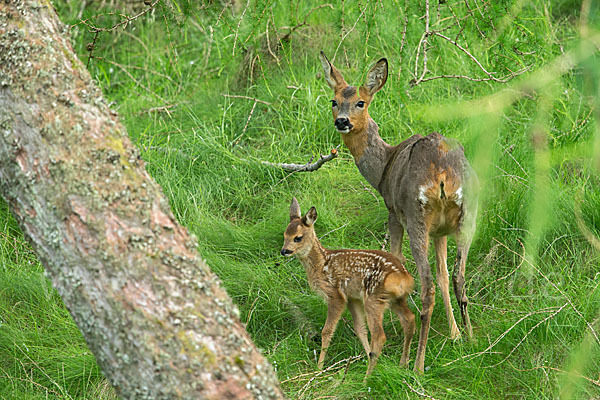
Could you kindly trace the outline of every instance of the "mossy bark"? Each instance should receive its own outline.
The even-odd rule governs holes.
[[[282,394],[271,366],[255,347],[238,318],[237,309],[220,285],[219,281],[197,254],[195,238],[177,223],[160,188],[148,175],[137,150],[132,146],[116,114],[110,110],[86,69],[74,54],[68,39],[68,29],[60,22],[49,1],[0,1],[0,191],[35,250],[105,374],[122,398],[204,398],[208,399],[251,398],[281,398]]]

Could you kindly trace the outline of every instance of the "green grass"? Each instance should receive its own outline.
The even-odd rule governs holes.
[[[571,399],[600,397],[600,345],[589,328],[600,334],[600,253],[590,242],[600,235],[600,124],[592,106],[600,101],[598,53],[582,52],[573,68],[540,89],[527,92],[490,114],[468,103],[502,91],[535,86],[532,76],[580,45],[580,1],[506,1],[484,7],[482,1],[431,2],[431,28],[449,25],[454,11],[462,23],[443,32],[473,53],[486,69],[502,76],[525,67],[531,71],[507,83],[439,79],[412,86],[416,49],[424,29],[425,1],[377,1],[316,9],[306,23],[279,44],[274,29],[279,26],[281,39],[289,31],[282,26],[297,26],[316,4],[307,0],[286,3],[256,0],[244,12],[245,2],[234,2],[235,13],[221,3],[161,2],[156,12],[132,22],[128,28],[100,34],[94,52],[89,70],[123,120],[151,175],[160,183],[179,221],[197,236],[199,249],[239,307],[250,335],[276,367],[288,397],[316,398],[330,396],[342,399],[418,398],[417,391],[441,399]],[[461,141],[482,182],[477,230],[467,265],[467,281],[476,340],[451,343],[439,294],[433,316],[424,377],[398,367],[402,342],[399,322],[387,313],[384,325],[389,339],[373,376],[364,385],[365,358],[349,363],[345,360],[363,353],[346,312],[329,349],[326,365],[341,364],[313,380],[326,306],[309,288],[299,262],[279,257],[291,197],[296,195],[304,211],[314,204],[320,213],[316,228],[326,247],[380,248],[385,236],[387,215],[383,202],[359,174],[347,149],[340,147],[340,156],[314,173],[287,174],[260,161],[305,163],[313,154],[325,153],[342,142],[332,125],[329,103],[331,93],[322,77],[318,54],[322,48],[351,84],[360,84],[371,63],[385,55],[390,62],[390,78],[369,109],[384,139],[393,145],[413,134],[437,131]],[[4,205],[0,206],[0,398],[114,398],[75,325]],[[453,74],[482,78],[487,76],[466,54],[445,40],[429,37],[428,75]],[[72,30],[74,47],[85,64],[92,35],[80,26]],[[78,22],[79,2],[54,2],[64,23]],[[588,24],[591,30],[600,28],[598,4],[591,2]],[[418,277],[406,240],[403,247],[411,273]],[[96,23],[109,27],[115,17],[102,17]],[[229,97],[223,95],[249,96],[270,104]],[[87,8],[82,18],[98,14],[103,10]],[[420,304],[419,295],[412,295],[413,312]],[[453,260],[456,250],[451,240],[448,260]],[[404,14],[409,19],[403,47]],[[168,112],[150,109],[169,105]]]

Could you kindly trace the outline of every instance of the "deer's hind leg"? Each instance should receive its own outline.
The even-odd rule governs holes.
[[[415,372],[424,373],[424,362],[426,347],[432,314],[435,302],[435,288],[427,255],[429,233],[425,221],[425,216],[417,212],[414,217],[407,223],[411,250],[415,262],[420,276],[421,288],[421,297],[422,305],[420,317],[421,319],[421,324],[418,347],[414,367]]]
[[[449,278],[447,266],[447,236],[434,238],[436,258],[436,263],[437,267],[436,272],[436,279],[441,292],[449,326],[450,337],[454,340],[460,338],[460,332],[458,328],[454,316],[449,291]]]
[[[469,338],[473,338],[473,333],[469,315],[467,310],[468,304],[468,299],[466,295],[465,282],[465,274],[467,257],[475,229],[477,210],[477,199],[476,195],[465,196],[465,204],[463,207],[463,215],[459,224],[459,228],[456,234],[457,253],[453,275],[453,284],[455,295],[457,299],[465,329]]]
[[[457,234],[457,254],[453,276],[453,283],[455,295],[457,299],[465,329],[469,338],[472,338],[473,334],[471,323],[467,308],[468,304],[468,299],[466,295],[465,282],[465,278],[466,262],[470,245],[471,238],[461,237]]]
[[[402,252],[402,244],[404,233],[404,228],[398,219],[395,213],[390,211],[388,218],[388,226],[390,238],[390,252],[399,259],[404,266],[406,263],[406,259]]]

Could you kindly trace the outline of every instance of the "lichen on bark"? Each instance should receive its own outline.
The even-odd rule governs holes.
[[[60,23],[48,1],[0,2],[0,191],[36,252],[104,372],[122,398],[281,398],[282,394],[272,368],[253,344],[240,321],[237,309],[220,285],[219,281],[197,254],[195,238],[177,223],[160,188],[148,175],[137,150],[130,142],[117,116],[106,104],[87,71],[73,53],[65,26]]]

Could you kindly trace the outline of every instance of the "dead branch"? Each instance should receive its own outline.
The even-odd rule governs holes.
[[[345,32],[337,46],[332,58],[332,62],[334,61],[338,51],[343,42],[346,38],[356,27],[358,23],[362,17],[365,13],[368,7],[368,2],[367,2],[361,12],[351,29],[346,32]]]
[[[571,307],[587,326],[594,337],[596,342],[600,344],[600,340],[595,330],[591,324],[587,321],[583,315],[575,306],[571,300],[564,291],[560,289],[557,285],[544,274],[526,257],[522,257],[523,260],[539,274],[556,290],[564,297]],[[520,257],[522,256],[504,244],[500,242],[500,245],[507,249],[507,250]]]
[[[495,364],[483,367],[484,368],[491,368],[496,367],[506,361],[517,349],[525,340],[529,336],[533,330],[537,328],[538,326],[552,318],[562,311],[568,304],[566,301],[562,306],[550,315],[540,321],[531,328],[528,331],[506,356],[502,360]]]
[[[292,27],[282,27],[279,29],[289,29],[289,32],[284,35],[281,39],[281,41],[285,41],[286,40],[290,37],[293,32],[299,28],[307,25],[306,19],[315,11],[322,8],[327,7],[331,8],[333,10],[334,8],[332,4],[328,3],[327,4],[323,4],[312,8],[304,17],[303,21],[300,23]]]
[[[470,296],[473,298],[477,298],[478,294],[480,293],[494,284],[502,280],[506,279],[518,271],[523,264],[523,262],[525,254],[525,248],[523,244],[519,241],[522,247],[523,254],[521,257],[521,261],[516,268],[515,268],[510,272],[504,276],[495,280],[482,288],[473,295]],[[499,243],[499,241],[495,239],[494,240]]]
[[[315,171],[321,167],[324,163],[334,159],[338,156],[338,147],[331,150],[330,154],[325,156],[321,155],[319,159],[315,162],[311,163],[314,158],[312,156],[308,163],[304,164],[282,163],[273,163],[266,161],[262,161],[262,164],[280,168],[288,172],[311,172]]]
[[[248,8],[250,1],[251,0],[248,0],[240,17],[238,23],[235,33],[233,50],[232,51],[232,56],[235,56],[235,52],[237,43],[237,40],[241,23]]]
[[[433,33],[430,30],[429,0],[426,0],[425,19],[425,30],[422,35],[417,48],[417,52],[415,60],[415,70],[414,75],[415,77],[414,82],[410,82],[414,86],[418,85],[423,79],[427,71],[427,62],[428,64],[427,49],[428,42],[427,38]],[[418,66],[419,58],[421,47],[423,48],[423,69],[422,73],[418,78]]]
[[[403,382],[409,389],[411,391],[422,397],[424,397],[431,400],[437,400],[437,399],[427,394],[423,391],[419,391],[411,386],[404,378],[403,381]]]
[[[271,103],[255,98],[247,96],[240,95],[236,95],[222,94],[223,97],[233,98],[237,98],[251,100],[267,105],[271,105]]]
[[[153,107],[139,111],[139,115],[147,114],[145,113],[150,114],[154,112],[164,112],[171,116],[170,111],[170,109],[175,107],[179,104],[169,104],[161,106]]]
[[[566,374],[572,374],[579,378],[586,380],[590,383],[594,384],[596,386],[600,387],[600,379],[594,380],[576,371],[567,371],[557,368],[549,366],[539,366],[527,369],[521,369],[514,367],[511,363],[507,363],[515,370],[521,372],[526,372],[538,370],[540,369],[545,370],[549,370]]]
[[[400,58],[399,62],[398,63],[399,66],[398,71],[398,78],[402,77],[401,76],[402,68],[402,54],[404,47],[406,43],[406,38],[408,22],[407,14],[408,6],[408,0],[405,0],[405,5],[403,10],[404,24],[403,30],[401,33],[401,42],[399,50]]]
[[[102,57],[97,57],[91,56],[92,58],[96,58],[99,60],[105,61],[109,63],[114,65],[119,68],[132,80],[140,87],[147,91],[148,93],[162,101],[163,103],[167,103],[168,102],[164,98],[148,87],[144,85],[139,81],[128,71],[126,67],[118,63],[109,60]],[[88,62],[89,64],[89,60],[88,58]]]
[[[364,356],[362,353],[361,355],[353,356],[347,359],[341,360],[324,369],[320,371],[316,371],[312,373],[308,374],[302,374],[290,379],[282,381],[282,383],[289,381],[294,380],[298,378],[313,375],[303,387],[298,394],[298,398],[302,398],[306,393],[307,389],[309,388],[313,381],[319,377],[323,377],[330,376],[336,373],[339,369],[343,368],[347,368],[347,365],[356,361],[363,358]],[[327,375],[323,374],[333,371],[334,372]]]
[[[111,32],[122,26],[126,28],[128,24],[132,22],[154,9],[160,0],[155,0],[148,4],[148,7],[137,14],[130,16],[125,14],[116,12],[102,13],[88,18],[70,26],[71,29],[83,24],[87,27],[89,32],[94,34],[92,41],[93,42],[87,43],[88,57],[86,68],[89,68],[90,60],[94,58],[93,53],[100,32]],[[93,19],[97,19],[104,16],[119,16],[122,20],[109,28],[102,28],[95,25],[91,22]]]
[[[496,340],[489,345],[485,350],[478,352],[464,355],[458,358],[443,364],[443,368],[444,367],[448,366],[458,361],[465,360],[470,360],[474,358],[478,357],[491,353],[490,350],[494,347],[511,331],[519,324],[524,320],[536,314],[554,312],[558,309],[562,310],[562,308],[556,307],[552,307],[550,308],[544,309],[530,312],[520,318],[504,332],[496,338]]]

